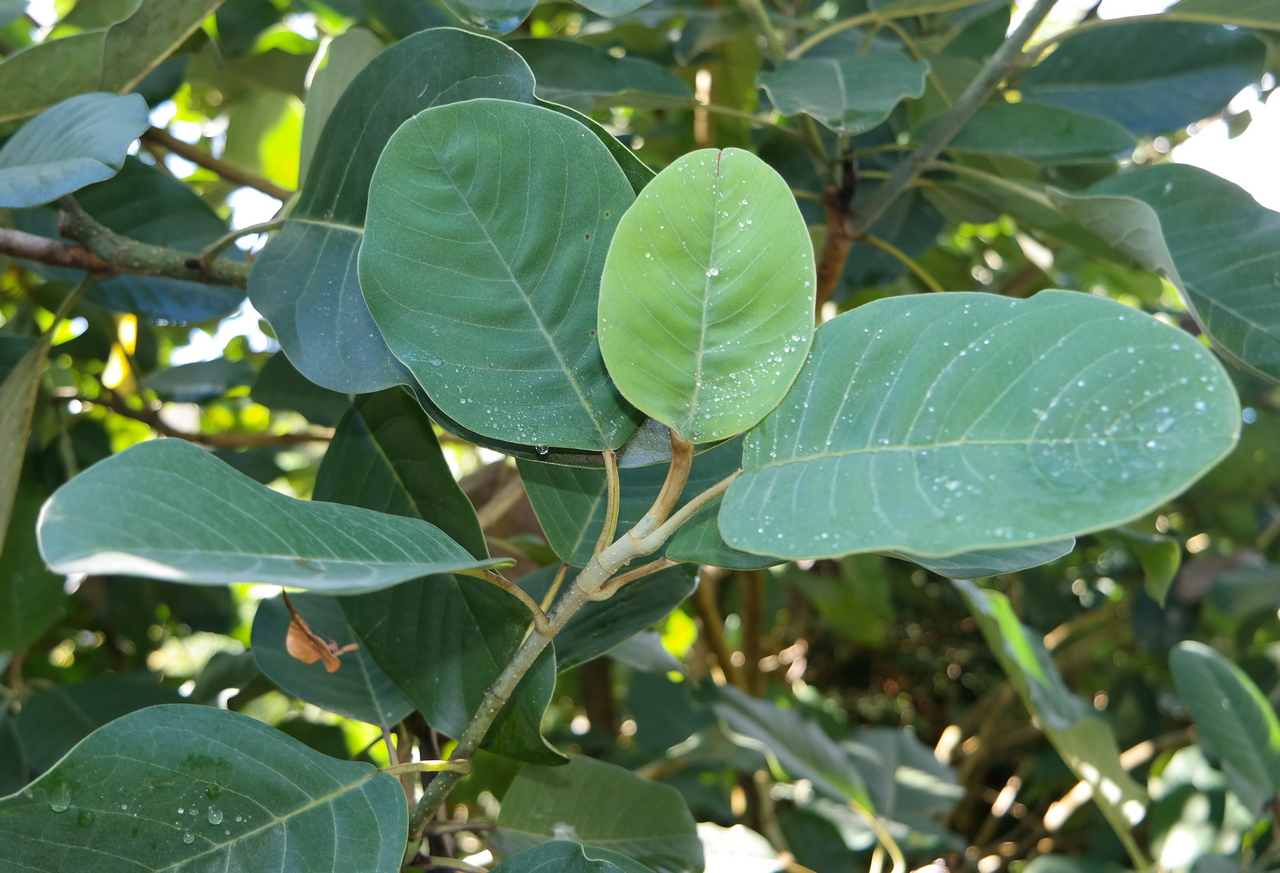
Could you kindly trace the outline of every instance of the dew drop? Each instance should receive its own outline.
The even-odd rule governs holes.
[[[50,798],[49,804],[52,811],[56,813],[63,813],[70,807],[70,789],[64,784],[54,790]]]
[[[193,834],[189,831],[184,831],[182,836],[182,840],[184,844],[189,844],[193,843],[195,838]]]
[[[549,447],[545,445],[540,444],[540,445],[535,446],[535,450],[539,455],[544,456],[549,454]]]
[[[222,811],[216,806],[209,806],[207,812],[207,819],[210,825],[217,825],[222,823],[224,816]]]

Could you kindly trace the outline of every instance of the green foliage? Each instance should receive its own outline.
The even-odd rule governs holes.
[[[1244,154],[1276,102],[1275,2],[1187,0],[1136,20],[1004,0],[871,0],[843,3],[449,0],[66,0],[34,6],[0,3],[0,871],[493,869],[505,873],[701,873],[705,870],[1264,873],[1280,865],[1274,800],[1280,790],[1280,321],[1280,220],[1265,196],[1184,162],[1216,137]]]

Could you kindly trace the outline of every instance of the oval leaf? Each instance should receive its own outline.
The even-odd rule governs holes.
[[[1121,126],[1108,119],[1047,105],[1024,101],[1016,104],[992,103],[983,106],[948,144],[947,150],[1010,156],[1050,165],[1061,165],[1113,161],[1132,152],[1137,143],[1136,139]],[[917,142],[927,136],[933,125],[925,124],[914,134]]]
[[[340,761],[322,755],[255,719],[215,708],[189,705],[164,705],[135,712],[94,731],[51,770],[23,791],[0,800],[0,831],[6,835],[5,866],[31,871],[212,869],[398,872],[408,825],[404,792],[396,779],[365,764]]]
[[[836,132],[847,134],[855,134],[870,130],[884,121],[900,101],[907,97],[919,98],[924,94],[929,65],[923,61],[913,62],[901,53],[886,53],[838,58],[809,58],[783,61],[774,72],[759,75],[758,80],[780,112],[786,115],[808,114]]]
[[[1228,377],[1210,353],[1185,333],[1111,300],[1073,292],[1047,291],[1022,301],[969,292],[879,300],[832,320],[819,329],[809,361],[787,400],[745,441],[742,473],[729,488],[720,517],[721,532],[733,547],[797,560],[885,549],[932,557],[1010,545],[1034,545],[1107,528],[1144,514],[1184,489],[1234,447],[1240,428],[1240,406]]]
[[[59,489],[41,511],[39,533],[41,553],[55,573],[123,574],[198,584],[264,583],[331,592],[378,589],[431,573],[496,566],[500,560],[476,560],[431,523],[351,507],[291,499],[251,480],[203,450],[180,440],[165,439],[139,444],[92,467]]]
[[[923,557],[906,554],[895,555],[920,565],[939,575],[954,579],[975,579],[1015,572],[1049,563],[1070,553],[1075,548],[1075,538],[1064,539],[1031,546],[1002,549],[990,549],[964,552],[947,557]]]
[[[391,355],[361,295],[355,260],[362,243],[370,180],[379,155],[401,122],[432,106],[480,97],[533,102],[533,77],[520,56],[496,40],[450,28],[439,28],[415,33],[374,58],[347,86],[320,133],[302,191],[284,227],[255,261],[247,289],[254,306],[267,318],[289,359],[312,382],[335,391],[365,393],[412,381],[402,365]]]
[[[482,434],[514,442],[600,451],[619,447],[634,432],[642,417],[620,397],[603,365],[593,331],[596,319],[595,293],[608,244],[620,216],[634,199],[631,186],[605,146],[583,126],[552,109],[488,99],[433,108],[406,122],[389,141],[373,175],[365,241],[359,256],[360,282],[370,309],[392,351],[406,364],[434,402],[452,419]]]
[[[73,97],[48,109],[23,127],[0,148],[0,208],[22,209],[40,205],[112,176],[122,167],[129,145],[149,127],[147,104],[141,96],[93,93]]]
[[[691,442],[707,442],[740,434],[761,420],[783,398],[801,368],[812,337],[816,276],[808,230],[785,181],[758,157],[738,149],[706,149],[687,154],[662,171],[644,190],[620,223],[609,251],[600,285],[600,344],[611,375],[629,401]]]

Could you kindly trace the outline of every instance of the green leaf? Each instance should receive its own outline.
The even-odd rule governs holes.
[[[530,620],[528,610],[513,596],[483,581],[437,574],[370,594],[341,599],[347,619],[375,661],[421,712],[430,725],[447,736],[461,737],[488,690],[522,642]],[[534,663],[490,729],[482,747],[497,754],[541,764],[561,764],[564,757],[541,736],[540,723],[554,690],[556,673],[554,647],[549,645]]]
[[[1079,293],[1047,290],[1026,301],[964,293],[884,299],[837,317],[820,327],[809,359],[788,399],[745,440],[742,473],[726,493],[719,525],[727,543],[737,548],[796,560],[865,551],[903,551],[925,556],[1055,541],[1137,518],[1179,493],[1231,450],[1239,435],[1239,402],[1223,369],[1206,349],[1182,332],[1114,301]]]
[[[128,18],[105,29],[84,31],[73,35],[38,43],[13,54],[0,63],[0,123],[37,113],[73,95],[98,91],[122,93],[129,91],[185,41],[220,4],[223,0],[142,0],[136,11]]]
[[[974,579],[1015,572],[1049,563],[1070,553],[1075,548],[1075,538],[1051,541],[1032,546],[1003,549],[991,549],[963,552],[946,557],[919,557],[908,554],[894,555],[914,562],[936,574],[953,579]]]
[[[902,54],[893,52],[840,58],[808,58],[800,60],[784,60],[774,72],[759,74],[758,81],[779,111],[788,116],[806,113],[838,133],[857,134],[879,126],[903,98],[919,98],[924,94],[928,63],[912,61]]]
[[[590,559],[604,523],[607,483],[604,471],[530,462],[520,459],[518,465],[528,496],[550,545],[561,559],[577,567],[584,567]],[[622,536],[641,520],[656,499],[667,476],[669,465],[663,464],[620,470],[620,494],[617,536]],[[741,440],[732,440],[695,456],[680,502],[686,502],[737,470],[741,459]],[[749,563],[759,559],[727,548],[716,531],[712,542],[700,514],[689,521],[669,543],[669,547],[680,543],[680,552],[704,551],[726,560],[740,559]],[[654,556],[670,553],[664,549],[659,549]],[[693,557],[676,558],[672,559],[694,561]],[[689,539],[679,536],[687,530]]]
[[[1177,577],[1180,566],[1182,550],[1181,544],[1174,537],[1144,534],[1127,528],[1117,528],[1104,536],[1118,541],[1137,557],[1143,568],[1145,592],[1160,605],[1164,606],[1167,595]]]
[[[1112,120],[1039,103],[1025,101],[1015,104],[996,102],[982,106],[947,146],[947,150],[1010,156],[1050,165],[1063,165],[1114,161],[1129,154],[1138,144],[1134,136]],[[913,133],[917,141],[927,136],[933,125],[927,122]]]
[[[1280,286],[1280,214],[1260,206],[1245,190],[1204,170],[1192,166],[1170,163],[1117,175],[1094,186],[1081,196],[1056,195],[1055,201],[1070,216],[1146,268],[1161,274],[1177,285],[1185,302],[1214,343],[1238,362],[1274,380],[1280,380],[1280,319],[1271,304]],[[1204,246],[1206,228],[1213,228],[1214,246]]]
[[[122,167],[129,145],[149,127],[147,103],[138,95],[118,96],[110,94],[96,93],[72,97],[50,108],[25,125],[0,148],[0,208],[27,208],[44,204],[88,185],[111,177]]]
[[[313,63],[313,70],[306,96],[299,164],[300,185],[304,182],[321,133],[341,96],[360,72],[386,48],[382,40],[365,28],[353,27],[332,40],[317,63]]]
[[[256,259],[249,280],[249,297],[271,325],[282,347],[299,371],[314,383],[336,391],[366,393],[413,380],[390,352],[365,304],[357,277],[356,257],[362,243],[371,175],[383,148],[402,122],[431,106],[483,97],[533,102],[533,76],[518,55],[496,40],[445,27],[413,34],[376,57],[351,81],[332,111],[317,144],[305,184],[285,226]]]
[[[164,369],[145,379],[144,386],[154,391],[162,400],[176,402],[199,402],[222,396],[235,387],[245,386],[253,382],[257,374],[252,365],[246,360],[233,361],[226,358],[219,358],[209,361],[201,361]]]
[[[286,637],[290,624],[290,615],[281,597],[274,597],[260,602],[255,615],[252,630],[252,649],[257,665],[267,677],[289,695],[345,717],[391,729],[414,710],[414,705],[379,667],[363,646],[340,657],[341,668],[330,674],[321,661],[305,665],[286,651]],[[353,642],[356,635],[348,623],[339,599],[313,594],[293,594],[291,601],[313,631],[327,642],[332,640],[343,646]]]
[[[1092,788],[1094,800],[1113,829],[1120,833],[1127,832],[1145,816],[1148,799],[1146,793],[1128,774],[1120,762],[1116,739],[1108,722],[1094,712],[1091,706],[1068,690],[1037,633],[1021,624],[1004,595],[979,588],[971,582],[958,580],[953,583],[965,598],[982,633],[1017,693],[1033,716],[1039,719],[1045,734],[1073,773]]]
[[[14,719],[7,709],[0,708],[0,798],[13,793],[23,787],[32,777],[21,740],[14,726]]]
[[[6,411],[0,422],[0,550],[4,549],[12,515],[30,432],[33,411],[49,347],[48,343],[34,337],[15,335],[0,335],[0,408]]]
[[[189,186],[134,158],[129,158],[115,177],[80,190],[76,197],[82,207],[95,219],[117,233],[139,241],[196,253],[228,232],[227,224]],[[94,285],[85,298],[111,311],[134,313],[145,319],[167,323],[197,322],[229,314],[245,300],[243,290],[201,283],[123,274]],[[17,227],[57,239],[56,219],[51,209],[15,213]],[[83,272],[36,265],[37,273],[71,285],[83,278]],[[237,248],[226,256],[244,258]]]
[[[868,7],[873,10],[882,13],[886,17],[899,18],[960,9],[980,3],[985,0],[869,0]]]
[[[46,689],[25,702],[15,721],[17,730],[22,739],[29,764],[36,774],[52,767],[69,751],[94,730],[137,710],[163,704],[178,704],[182,701],[175,688],[159,684],[152,676],[144,674],[100,675],[83,682]]]
[[[608,653],[617,646],[665,618],[694,590],[697,581],[690,567],[673,567],[628,584],[607,600],[589,602],[573,615],[556,636],[557,669],[563,671]],[[542,602],[561,566],[551,564],[517,580],[517,584],[537,601]],[[577,570],[569,570],[561,583],[561,590],[565,590],[577,576]]]
[[[271,356],[262,367],[249,395],[253,401],[274,410],[294,410],[314,424],[335,427],[350,407],[350,396],[344,393],[335,392],[317,385],[298,372],[283,352]]]
[[[475,28],[499,35],[505,34],[513,30],[523,22],[536,4],[536,0],[442,0],[443,5],[465,23]]]
[[[1274,30],[1280,29],[1280,12],[1270,0],[1183,0],[1171,9],[1181,16],[1194,18],[1201,21]]]
[[[59,489],[43,508],[39,531],[41,553],[55,573],[127,574],[194,584],[267,583],[328,592],[371,590],[432,573],[496,566],[501,560],[475,560],[433,524],[352,507],[292,499],[255,482],[190,443],[177,440],[143,442],[92,467]]]
[[[636,156],[634,151],[621,143],[601,125],[588,116],[569,107],[538,99],[537,105],[563,114],[586,126],[609,150],[630,183],[634,192],[638,195],[643,188],[656,176],[655,172]]]
[[[809,779],[817,792],[842,802],[853,799],[872,810],[872,802],[863,779],[848,752],[826,734],[820,725],[793,708],[782,709],[770,701],[751,697],[733,686],[717,686],[708,693],[716,715],[730,731],[733,742],[758,750],[793,777]]]
[[[3,538],[0,554],[0,651],[13,653],[23,651],[42,637],[62,615],[66,596],[63,589],[64,579],[47,571],[39,553],[36,540],[36,519],[46,494],[32,476],[18,484],[13,501],[7,536]],[[20,452],[16,457],[20,463],[22,456]]]
[[[478,433],[513,442],[601,451],[621,447],[642,419],[618,394],[601,360],[595,335],[596,307],[594,292],[615,225],[634,198],[631,186],[604,145],[576,122],[551,110],[514,102],[483,99],[433,108],[406,122],[387,143],[371,183],[366,239],[359,256],[360,288],[389,346],[446,415]]]
[[[489,557],[484,535],[472,504],[456,483],[429,420],[412,396],[399,387],[353,398],[352,407],[339,424],[317,477],[314,495],[317,500],[338,502],[410,518],[419,518],[434,525],[480,560]]]
[[[404,793],[396,778],[376,771],[371,765],[333,760],[249,717],[209,707],[180,705],[155,707],[126,716],[94,732],[53,769],[23,791],[0,801],[0,831],[7,836],[6,863],[10,868],[34,871],[193,869],[199,867],[258,870],[361,871],[398,872],[408,825]]]
[[[649,4],[653,0],[586,0],[586,2],[579,2],[581,6],[599,15],[606,17],[620,16]]]
[[[1210,588],[1207,602],[1225,615],[1241,618],[1264,612],[1275,612],[1280,605],[1280,568],[1269,564],[1260,566],[1243,566],[1232,569],[1215,580]]]
[[[731,437],[752,427],[777,405],[797,377],[811,339],[816,275],[808,231],[785,181],[758,157],[738,149],[703,149],[685,155],[663,170],[645,189],[621,221],[606,260],[600,286],[600,343],[609,373],[630,402],[695,444]]]
[[[493,869],[493,873],[650,873],[649,869],[625,856],[597,848],[563,840],[555,840],[516,854]]]
[[[547,39],[518,39],[507,42],[528,62],[536,81],[535,93],[543,100],[564,104],[584,112],[614,106],[658,107],[694,103],[694,95],[680,78],[666,68],[645,59],[626,56],[616,58],[592,46],[567,40]]]
[[[1280,722],[1272,705],[1244,671],[1213,649],[1199,642],[1185,641],[1178,644],[1170,654],[1170,669],[1179,695],[1199,730],[1199,741],[1234,771],[1232,775],[1243,780],[1268,801],[1280,788]]]
[[[571,756],[569,765],[560,767],[525,766],[506,792],[498,819],[497,852],[509,856],[555,839],[573,839],[585,845],[616,851],[660,873],[700,872],[703,868],[703,855],[694,820],[678,790],[646,779],[618,766],[590,758]]]
[[[1026,99],[1113,120],[1135,134],[1153,134],[1177,130],[1221,111],[1239,91],[1260,79],[1266,60],[1266,46],[1253,34],[1212,25],[1177,22],[1148,22],[1116,25],[1079,34],[1061,43],[1050,55],[1020,78],[1018,87]]]

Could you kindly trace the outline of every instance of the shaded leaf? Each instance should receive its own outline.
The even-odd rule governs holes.
[[[1183,0],[1175,6],[1175,11],[1181,16],[1192,16],[1204,21],[1275,30],[1280,28],[1280,11],[1268,0]]]
[[[214,12],[224,0],[143,0],[128,18],[103,29],[91,30],[35,44],[9,56],[0,65],[0,122],[32,115],[76,94],[99,91],[122,93],[130,90],[163,61],[197,29],[205,18]]]
[[[0,550],[4,549],[12,515],[28,441],[35,402],[49,347],[47,343],[34,337],[15,335],[0,335],[0,408],[6,411],[0,422]]]
[[[498,850],[507,856],[556,839],[571,838],[587,846],[597,847],[620,853],[660,873],[698,872],[703,869],[703,850],[696,834],[696,825],[677,789],[650,781],[620,767],[590,758],[572,756],[567,767],[526,766],[506,792],[498,819]]]
[[[1027,709],[1042,723],[1045,734],[1073,773],[1092,789],[1094,800],[1113,830],[1123,833],[1143,819],[1148,801],[1145,791],[1127,773],[1119,760],[1119,749],[1110,725],[1083,700],[1071,694],[1064,684],[1038,634],[1020,624],[1005,595],[982,589],[968,581],[954,581],[955,585],[965,598],[983,635]]]
[[[41,553],[55,572],[120,573],[195,584],[268,583],[321,591],[355,591],[383,587],[427,574],[498,565],[498,560],[475,560],[433,524],[352,507],[293,499],[258,484],[190,443],[177,440],[143,442],[94,466],[59,489],[43,509],[39,531]]]
[[[1214,581],[1207,597],[1207,602],[1228,616],[1243,617],[1262,612],[1273,612],[1280,608],[1280,568],[1270,564],[1261,566],[1241,566],[1229,571]]]
[[[251,301],[270,323],[282,347],[299,371],[316,384],[336,391],[366,393],[413,380],[389,351],[363,300],[357,276],[356,257],[362,243],[370,180],[382,149],[401,123],[430,106],[481,97],[533,102],[533,76],[518,55],[496,40],[448,28],[418,32],[379,55],[354,78],[334,107],[317,144],[306,182],[284,227],[256,259],[248,282]]]
[[[1144,578],[1144,590],[1149,596],[1163,607],[1168,593],[1177,577],[1181,562],[1182,546],[1176,539],[1168,536],[1144,534],[1127,528],[1118,528],[1107,533],[1107,537],[1117,540],[1132,552],[1142,565]]]
[[[614,226],[635,195],[608,150],[578,123],[551,110],[515,102],[483,99],[433,108],[405,123],[386,145],[371,184],[366,236],[359,258],[361,289],[390,348],[410,369],[436,405],[465,427],[510,442],[601,451],[622,446],[642,419],[619,395],[603,365],[593,331],[596,320],[595,290]]]
[[[611,377],[631,403],[695,444],[727,438],[751,428],[782,400],[802,366],[811,336],[816,275],[807,229],[785,181],[763,161],[746,151],[705,149],[686,154],[662,171],[645,189],[621,221],[610,247],[600,284],[600,346]]]
[[[252,365],[245,360],[233,361],[223,357],[209,361],[201,361],[164,369],[145,379],[144,386],[156,392],[161,400],[184,403],[204,401],[222,396],[235,387],[248,385],[258,376]]]
[[[255,719],[208,706],[158,706],[125,716],[94,732],[54,769],[22,791],[0,801],[0,832],[7,835],[6,862],[15,869],[52,872],[76,869],[111,871],[176,869],[197,865],[256,870],[363,871],[393,873],[399,869],[408,822],[404,793],[397,780],[367,764],[338,761],[320,754]]]
[[[260,602],[253,622],[252,651],[261,672],[288,694],[345,717],[391,728],[413,711],[414,706],[377,665],[363,646],[341,657],[342,669],[330,674],[323,663],[304,664],[286,651],[286,636],[291,630],[290,617],[281,596]],[[357,638],[347,621],[339,600],[321,595],[295,594],[290,598],[316,634],[345,646]]]
[[[1055,202],[1070,216],[1151,271],[1158,272],[1173,282],[1207,334],[1236,361],[1274,380],[1280,380],[1280,319],[1271,303],[1280,287],[1280,214],[1260,206],[1245,190],[1204,170],[1190,166],[1170,163],[1117,175],[1092,187],[1080,197],[1058,195]],[[1204,245],[1206,226],[1214,229],[1214,245]]]
[[[589,602],[573,615],[555,637],[557,669],[563,671],[608,653],[619,645],[662,620],[692,592],[696,584],[693,568],[673,567],[627,584],[609,599]],[[539,602],[543,600],[559,570],[559,565],[550,565],[518,579],[517,584]],[[577,577],[577,570],[569,569],[559,589],[564,590]]]
[[[597,48],[581,43],[555,39],[518,39],[507,42],[528,62],[536,81],[535,92],[540,99],[563,104],[584,112],[596,107],[619,105],[644,107],[689,104],[693,102],[693,94],[682,80],[667,69],[645,59],[626,56],[616,58]]]
[[[95,92],[73,97],[50,108],[25,125],[0,148],[0,208],[26,208],[40,205],[112,176],[122,167],[129,145],[149,127],[147,104],[139,95],[119,96]]]
[[[40,507],[47,494],[30,476],[27,481],[19,483],[13,501],[7,536],[3,540],[0,555],[0,651],[20,652],[41,638],[62,615],[66,596],[63,589],[64,579],[47,571],[37,548],[36,535],[36,522]]]
[[[963,293],[885,299],[837,317],[819,328],[810,357],[788,399],[744,441],[743,472],[729,488],[719,520],[726,542],[738,548],[795,559],[871,551],[904,551],[923,556],[1057,541],[1139,517],[1179,493],[1231,450],[1239,435],[1239,404],[1219,363],[1184,333],[1113,301],[1074,292],[1045,291],[1026,301]]]
[[[579,843],[560,840],[554,840],[517,854],[493,869],[494,873],[646,873],[650,869],[622,855]]]
[[[472,27],[498,35],[505,34],[513,30],[523,22],[536,4],[536,0],[440,0],[446,8],[464,22]]]
[[[1177,130],[1219,112],[1241,90],[1261,78],[1267,49],[1257,37],[1244,31],[1230,31],[1220,26],[1179,22],[1148,22],[1117,25],[1079,34],[1062,42],[1050,55],[1020,78],[1019,89],[1027,99],[1113,120],[1136,134],[1152,134]]]
[[[383,42],[368,29],[356,27],[346,31],[329,42],[320,61],[314,64],[306,96],[299,166],[300,185],[304,182],[321,133],[342,94],[361,71],[386,48]]]
[[[335,426],[351,406],[350,396],[317,385],[298,372],[284,353],[277,353],[269,358],[260,370],[249,395],[253,401],[274,410],[291,410],[297,412],[313,423],[325,426]]]
[[[928,63],[909,60],[904,54],[893,52],[837,58],[809,58],[783,61],[774,72],[760,74],[758,81],[779,111],[785,115],[808,114],[838,133],[855,134],[872,129],[884,121],[899,102],[907,97],[918,98],[924,94]]]
[[[947,150],[1011,156],[1043,164],[1056,165],[1113,161],[1128,155],[1138,143],[1132,134],[1111,120],[1044,104],[1024,101],[1015,104],[999,102],[984,105],[947,145]],[[927,136],[933,125],[927,123],[912,134],[918,140]]]
[[[1064,539],[1031,546],[1002,549],[990,549],[958,553],[947,557],[918,557],[908,554],[894,555],[918,564],[939,575],[955,579],[973,579],[1015,572],[1049,563],[1070,553],[1075,548],[1075,538]]]

